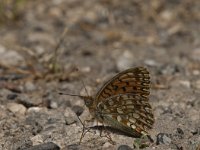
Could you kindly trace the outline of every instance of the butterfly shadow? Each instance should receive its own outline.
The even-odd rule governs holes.
[[[110,126],[98,125],[90,127],[89,126],[90,129],[95,130],[99,130],[101,132],[104,130],[105,131],[113,133],[120,135],[122,135],[134,138],[139,138],[142,136],[135,134],[136,135],[130,134],[129,134],[120,130]]]
[[[136,138],[140,138],[143,136],[136,133],[134,134],[135,133],[130,134],[126,132],[120,130],[110,126],[98,125],[95,126],[89,127],[90,129],[95,130],[99,130],[101,133],[104,129],[104,131],[114,133],[119,135],[123,135],[129,137]],[[150,135],[147,135],[147,137],[152,144],[154,141]]]

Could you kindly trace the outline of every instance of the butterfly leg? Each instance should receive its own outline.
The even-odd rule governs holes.
[[[81,143],[83,138],[87,132],[90,132],[90,128],[86,127],[85,128],[85,124],[88,122],[92,122],[91,121],[95,119],[93,118],[88,120],[84,120],[84,121],[83,123],[79,117],[78,118],[83,127],[82,129],[82,133],[79,141],[79,146]]]
[[[102,125],[106,133],[104,134],[106,135],[102,135],[103,131],[103,130],[101,127],[100,133],[100,137],[105,137],[109,140],[109,144],[110,143],[113,145],[117,144],[112,140],[112,139],[109,132],[108,131],[108,130],[104,124],[103,122]]]

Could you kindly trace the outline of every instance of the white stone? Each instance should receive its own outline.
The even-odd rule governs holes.
[[[7,106],[8,110],[17,115],[25,115],[27,109],[26,108],[24,105],[15,103],[8,103]]]

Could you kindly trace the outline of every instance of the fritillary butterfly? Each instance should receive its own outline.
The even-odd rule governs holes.
[[[89,96],[79,96],[84,99],[85,103],[93,117],[102,123],[109,125],[122,131],[126,133],[134,136],[139,137],[143,135],[147,135],[148,133],[147,131],[152,128],[154,121],[151,105],[149,103],[148,97],[150,93],[150,78],[149,73],[146,68],[142,67],[135,67],[137,68],[132,68],[121,72],[115,76],[110,80],[103,85],[103,86],[98,92],[94,98]]]
[[[154,122],[154,118],[152,110],[148,97],[150,93],[150,77],[149,73],[146,68],[142,67],[137,67],[135,68],[131,68],[121,72],[105,83],[102,87],[97,93],[95,97],[85,96],[78,96],[85,100],[85,104],[88,108],[92,116],[100,122],[108,125],[119,130],[135,137],[140,137],[143,135],[148,135],[148,130],[152,128]]]

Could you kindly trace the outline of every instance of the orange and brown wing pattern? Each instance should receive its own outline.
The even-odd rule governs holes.
[[[149,93],[150,85],[150,78],[149,73],[146,68],[142,67],[135,67],[137,68],[132,68],[119,73],[120,74],[118,74],[106,83],[105,84],[99,91],[96,96],[95,101],[96,106],[99,102],[103,101],[108,98],[115,95],[130,93],[134,94],[138,94],[145,98],[147,98],[150,92]]]
[[[150,105],[148,99],[150,92],[150,77],[149,73],[146,68],[142,67],[138,67],[136,68],[132,68],[119,73],[105,84],[100,90],[97,94],[93,104],[97,106],[96,109],[97,114],[101,117],[104,123],[106,123],[127,133],[138,136],[143,134],[147,134],[148,129],[152,128],[154,122],[154,118],[151,106]]]
[[[152,128],[154,122],[154,118],[151,106],[150,105],[147,100],[138,94],[134,94],[128,93],[130,94],[121,94],[113,96],[98,104],[97,109],[104,122],[129,134],[139,136],[143,134],[145,135],[149,132],[147,131]]]

